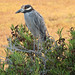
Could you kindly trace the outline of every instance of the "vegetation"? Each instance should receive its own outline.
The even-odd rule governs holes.
[[[9,36],[8,40],[7,38],[8,42],[8,46],[6,50],[5,50],[7,54],[6,61],[2,63],[0,63],[0,75],[74,75],[75,73],[75,31],[73,27],[71,27],[69,32],[70,32],[71,35],[70,36],[69,43],[65,43],[66,38],[63,38],[62,34],[63,28],[58,30],[57,33],[59,35],[59,39],[55,41],[54,40],[51,36],[47,36],[47,41],[42,45],[43,49],[41,51],[41,46],[39,50],[37,50],[37,43],[36,45],[36,49],[34,52],[33,47],[33,38],[34,40],[33,36],[28,30],[25,25],[18,25],[16,26],[12,25],[11,30],[11,36]],[[7,69],[5,70],[4,71],[4,67],[7,63],[9,65]]]

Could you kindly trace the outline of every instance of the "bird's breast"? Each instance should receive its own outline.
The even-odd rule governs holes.
[[[31,17],[29,13],[26,13],[24,14],[25,22],[28,28],[34,36],[38,36],[39,35],[39,31],[38,30],[35,26],[33,21],[34,19],[34,17]]]

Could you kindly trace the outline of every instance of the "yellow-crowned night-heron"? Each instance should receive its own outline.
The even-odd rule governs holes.
[[[31,31],[32,34],[33,34],[34,38],[36,37],[38,37],[38,39],[41,39],[40,41],[45,41],[46,40],[46,30],[47,30],[44,21],[43,17],[37,11],[33,9],[33,7],[31,5],[24,5],[21,7],[21,9],[16,12],[16,13],[20,13],[21,12],[21,13],[24,13],[25,22],[29,30]],[[34,41],[34,50],[35,50],[35,41]],[[39,49],[39,44],[38,44],[38,49]],[[35,40],[35,39],[34,39]]]

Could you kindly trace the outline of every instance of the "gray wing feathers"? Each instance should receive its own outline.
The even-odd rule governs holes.
[[[30,16],[35,18],[33,20],[35,27],[41,32],[39,33],[45,35],[46,33],[46,29],[43,17],[36,11],[33,11],[35,12],[30,15]]]

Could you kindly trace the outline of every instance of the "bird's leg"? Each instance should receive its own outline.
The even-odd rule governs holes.
[[[38,51],[39,49],[39,38],[38,40]]]
[[[34,37],[34,42],[33,49],[35,52],[35,39]]]
[[[40,44],[41,44],[40,47],[41,45],[41,50],[43,50],[43,43],[42,40]]]
[[[39,51],[39,43],[40,39],[40,35],[39,33],[38,42],[38,48],[37,48]]]

